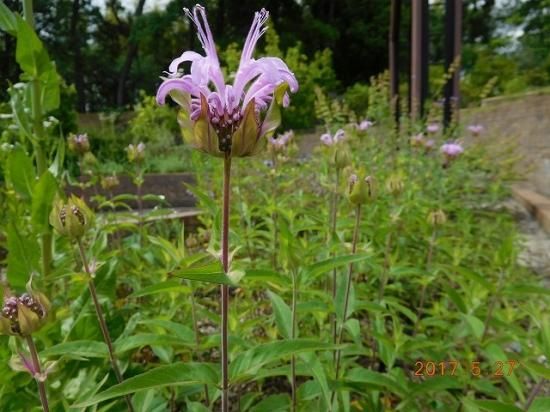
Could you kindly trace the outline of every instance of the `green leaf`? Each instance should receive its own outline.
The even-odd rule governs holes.
[[[531,406],[528,410],[528,412],[545,412],[550,411],[550,397],[539,397],[534,400]]]
[[[341,346],[309,339],[295,339],[291,340],[277,341],[259,345],[237,355],[230,365],[230,377],[233,382],[240,381],[244,381],[252,377],[267,364],[275,361],[279,362],[288,356],[306,352],[334,350],[341,347]]]
[[[405,396],[406,392],[406,388],[398,384],[393,377],[369,369],[357,367],[351,370],[345,376],[345,380],[346,382],[366,384],[375,388],[384,388],[400,396]]]
[[[339,322],[342,322],[343,320],[346,303],[346,293],[348,286],[348,282],[349,278],[347,274],[344,276],[339,276],[337,279],[337,285],[336,296],[334,302],[336,315]],[[355,290],[352,277],[351,282],[349,296],[346,316],[346,320],[352,315],[355,309]]]
[[[301,357],[305,364],[310,370],[313,377],[315,378],[316,382],[320,388],[325,405],[328,411],[328,405],[330,405],[330,396],[331,396],[327,378],[324,368],[317,355],[313,353],[305,353],[301,355]]]
[[[122,353],[134,349],[149,345],[181,346],[191,346],[193,343],[175,336],[158,334],[148,334],[144,333],[118,339],[114,344],[116,353]]]
[[[449,389],[461,389],[463,385],[456,377],[446,376],[437,376],[433,377],[430,377],[415,386],[412,392],[415,394],[431,392],[440,392]]]
[[[30,25],[18,15],[16,16],[17,24],[17,35],[16,56],[16,60],[20,66],[22,71],[32,78],[37,80],[41,73],[51,70],[51,64],[47,53],[42,43]]]
[[[550,288],[546,288],[541,285],[537,286],[533,285],[517,284],[519,285],[510,285],[502,289],[502,294],[510,296],[527,295],[550,295]]]
[[[15,14],[5,5],[3,1],[0,1],[0,30],[4,31],[13,36],[15,36],[17,32],[17,20]]]
[[[463,313],[467,313],[467,307],[463,300],[460,296],[455,289],[450,288],[447,290],[447,294],[451,300],[457,308],[459,310]]]
[[[491,343],[483,350],[488,359],[491,361],[492,365],[496,365],[498,361],[499,362],[505,362],[509,359],[508,357],[501,347],[493,343]],[[521,383],[518,379],[517,375],[513,373],[509,375],[505,372],[504,378],[513,389],[521,402],[525,402],[525,398]]]
[[[477,283],[481,286],[490,291],[494,290],[495,286],[481,275],[467,268],[461,267],[453,267],[452,270],[459,272],[459,274],[470,280]]]
[[[465,319],[472,332],[472,333],[477,339],[481,339],[482,336],[484,331],[484,325],[482,321],[478,318],[472,315],[464,315],[464,319]]]
[[[215,385],[218,383],[217,365],[204,363],[191,363],[177,363],[172,365],[159,367],[148,371],[144,373],[127,379],[122,383],[115,385],[84,402],[71,406],[76,408],[88,407],[103,401],[123,396],[141,390],[164,387],[167,386],[200,385],[208,384]]]
[[[187,286],[182,284],[181,280],[174,279],[162,282],[149,286],[140,289],[132,293],[129,297],[132,298],[136,298],[160,293],[175,292],[182,292],[189,293],[191,289]]]
[[[506,404],[502,402],[494,400],[474,400],[475,405],[481,408],[486,411],[497,412],[522,412],[522,409],[517,407],[512,404]]]
[[[23,288],[26,284],[32,272],[38,271],[39,267],[40,248],[37,240],[33,237],[24,237],[17,229],[13,222],[9,222],[7,226],[7,247],[8,251],[7,268],[7,274],[10,285],[16,288]]]
[[[274,293],[275,292],[267,291],[268,295],[271,301],[275,317],[276,322],[280,335],[286,339],[290,339],[291,335],[292,324],[292,317],[291,310],[281,297]]]
[[[49,358],[50,357],[64,356],[82,358],[106,358],[108,354],[106,343],[95,341],[78,340],[80,341],[65,342],[45,349],[39,354],[43,357]]]
[[[247,269],[245,272],[245,278],[247,282],[261,282],[263,283],[270,282],[278,286],[288,286],[288,277],[284,276],[277,272],[270,269],[264,268],[266,269]]]
[[[279,394],[277,395],[271,395],[265,398],[251,408],[250,407],[250,412],[285,412],[290,410],[290,399],[288,395],[284,394]]]
[[[335,268],[362,261],[368,259],[370,256],[366,254],[354,254],[352,255],[348,255],[335,257],[327,259],[323,261],[317,262],[311,265],[307,266],[304,270],[304,279],[309,282],[314,278],[318,276],[329,272]]]
[[[36,175],[33,163],[31,159],[22,148],[18,147],[9,154],[7,161],[7,169],[9,173],[10,180],[16,192],[26,199],[31,199],[35,184],[35,175]]]
[[[51,172],[54,177],[58,178],[62,175],[64,168],[63,168],[65,157],[66,144],[64,139],[58,139],[58,142],[56,146],[56,153],[55,158],[53,162],[49,168],[50,174]]]
[[[526,366],[526,367],[537,375],[545,379],[550,380],[550,368],[548,368],[542,365],[532,362],[523,362],[522,365]]]
[[[57,189],[57,182],[53,175],[47,170],[40,178],[36,184],[32,196],[31,221],[34,226],[35,233],[40,234],[50,231],[49,220],[49,216]]]
[[[41,103],[43,112],[46,113],[57,109],[60,104],[60,91],[61,79],[53,64],[49,64],[47,68],[40,76],[42,86],[41,91]]]
[[[235,283],[225,274],[221,268],[221,263],[215,262],[204,266],[192,268],[178,269],[174,270],[171,274],[176,277],[192,280],[196,280],[211,283],[230,285],[235,286]]]

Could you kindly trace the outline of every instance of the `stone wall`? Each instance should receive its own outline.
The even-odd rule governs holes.
[[[519,95],[490,98],[484,100],[481,107],[461,111],[462,120],[464,124],[479,123],[486,127],[486,138],[495,138],[504,142],[511,140],[518,142],[518,149],[523,156],[522,166],[527,173],[529,182],[536,187],[537,191],[550,195],[550,130],[550,89],[543,89],[538,91]]]

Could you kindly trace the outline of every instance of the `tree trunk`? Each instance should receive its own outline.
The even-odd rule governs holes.
[[[70,30],[71,41],[74,52],[73,59],[73,79],[77,93],[77,111],[82,112],[86,111],[85,103],[86,103],[85,99],[84,80],[83,76],[84,70],[84,61],[81,50],[80,37],[78,26],[79,26],[80,8],[81,5],[80,0],[73,0]]]
[[[130,32],[128,44],[129,44],[128,49],[124,63],[119,74],[117,90],[117,106],[122,106],[125,102],[125,91],[126,81],[130,72],[132,65],[134,60],[137,55],[138,49],[138,44],[134,41],[131,40],[135,22],[138,18],[142,16],[145,3],[145,0],[139,0],[136,10],[134,14],[133,22],[130,28]]]

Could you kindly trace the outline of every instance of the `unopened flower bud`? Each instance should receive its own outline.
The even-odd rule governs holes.
[[[80,155],[83,155],[90,151],[90,146],[87,134],[80,134],[76,135],[74,134],[70,134],[67,140],[68,148],[70,152]]]
[[[402,178],[398,175],[391,175],[386,181],[386,190],[392,195],[397,196],[403,192],[404,188],[404,183]]]
[[[370,176],[363,178],[359,178],[355,175],[351,175],[350,179],[349,198],[352,203],[357,205],[364,204],[375,199],[377,193],[374,179]]]
[[[432,225],[433,226],[440,226],[446,223],[447,219],[446,214],[440,209],[438,209],[438,210],[430,212],[427,219],[428,223]]]
[[[144,161],[145,157],[145,146],[144,144],[140,142],[140,143],[136,145],[130,144],[126,149],[129,162],[134,163],[138,163],[138,164]]]
[[[72,196],[67,202],[59,201],[55,203],[49,218],[51,225],[57,230],[59,234],[75,239],[82,237],[87,230],[91,227],[94,217],[93,213],[88,207],[82,199]]]
[[[101,187],[106,190],[110,190],[114,188],[120,184],[120,182],[117,176],[115,175],[111,175],[113,176],[106,176],[101,179]]]
[[[337,169],[342,169],[351,164],[352,160],[351,154],[348,148],[344,146],[336,146],[334,151],[333,158],[333,162]]]
[[[88,152],[83,155],[82,159],[82,163],[83,167],[89,171],[90,170],[94,168],[94,167],[97,163],[97,158],[90,152]]]
[[[0,314],[0,334],[27,336],[38,330],[43,326],[47,319],[48,312],[50,308],[50,301],[41,293],[25,293],[19,297],[13,296],[4,297],[2,310]]]

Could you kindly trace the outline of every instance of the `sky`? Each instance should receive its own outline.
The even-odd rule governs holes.
[[[155,8],[161,8],[171,1],[169,0],[146,0],[144,8],[146,12],[151,10]],[[131,10],[135,9],[135,6],[138,0],[121,0],[121,2],[125,8]],[[104,9],[106,1],[104,0],[92,0],[92,4],[100,6]]]

